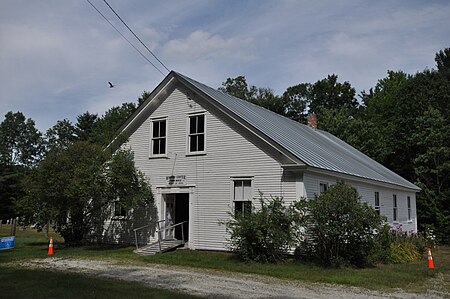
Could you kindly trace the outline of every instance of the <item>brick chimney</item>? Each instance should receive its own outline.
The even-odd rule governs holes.
[[[317,117],[315,113],[309,113],[307,117],[307,120],[308,126],[314,129],[317,129]]]

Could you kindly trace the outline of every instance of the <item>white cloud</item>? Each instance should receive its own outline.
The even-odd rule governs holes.
[[[211,59],[224,59],[222,60],[233,59],[243,61],[249,61],[255,59],[255,55],[250,52],[254,45],[253,39],[249,38],[245,39],[233,38],[224,38],[218,35],[214,35],[202,30],[198,30],[191,33],[184,39],[175,39],[171,40],[165,44],[162,50],[163,55],[169,60],[177,60],[181,57],[182,59],[190,61],[194,60]]]

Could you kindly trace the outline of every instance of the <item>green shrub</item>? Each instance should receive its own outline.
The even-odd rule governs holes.
[[[390,262],[396,264],[408,263],[419,259],[421,255],[420,254],[415,246],[411,243],[398,242],[394,242],[390,244],[389,253],[390,251]]]
[[[393,264],[407,263],[419,259],[427,251],[427,239],[425,235],[420,233],[415,234],[411,233],[409,234],[391,229],[387,224],[376,234],[375,241],[376,245],[369,258],[371,263],[395,263]]]
[[[297,250],[298,256],[309,256],[321,263],[328,266],[337,266],[343,264],[349,264],[358,266],[362,266],[369,263],[369,256],[375,247],[375,232],[381,230],[383,218],[372,208],[365,203],[361,202],[358,193],[354,188],[347,184],[340,182],[329,188],[319,196],[309,200],[301,200],[301,205],[306,212],[303,224],[305,228],[304,235],[304,239]]]
[[[295,222],[294,209],[290,206],[285,205],[282,198],[277,197],[265,198],[261,195],[259,200],[260,204],[259,210],[252,207],[251,213],[231,213],[232,219],[226,223],[227,229],[230,233],[230,241],[229,246],[232,251],[245,261],[254,261],[264,263],[281,261],[294,245],[295,237]]]

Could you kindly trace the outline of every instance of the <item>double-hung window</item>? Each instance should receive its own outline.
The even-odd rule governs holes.
[[[251,213],[252,205],[251,199],[252,199],[252,179],[239,179],[233,181],[233,197],[234,209],[235,215],[242,213],[245,215]]]
[[[152,130],[151,151],[151,155],[153,156],[157,156],[166,155],[166,140],[167,136],[166,123],[166,119],[156,119],[152,121]]]
[[[123,218],[127,216],[127,210],[125,206],[119,201],[121,200],[118,200],[114,201],[114,217],[117,218]]]
[[[205,152],[205,114],[196,114],[198,115],[193,115],[189,117],[189,124],[188,147],[188,153],[200,153]]]
[[[411,199],[410,196],[407,196],[407,207],[408,217],[408,221],[411,221],[412,219],[411,203]]]
[[[398,221],[398,212],[397,199],[397,195],[395,194],[393,194],[393,220],[394,222]]]
[[[376,212],[380,215],[380,201],[379,192],[375,192],[374,208]]]

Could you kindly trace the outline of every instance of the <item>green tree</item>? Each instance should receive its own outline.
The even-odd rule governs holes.
[[[354,109],[358,108],[358,102],[355,97],[355,90],[349,82],[341,83],[337,82],[338,76],[334,74],[326,76],[328,77],[318,81],[311,86],[309,94],[309,111],[320,114],[320,109],[324,108],[331,109],[337,109],[341,108]]]
[[[283,101],[285,104],[285,113],[287,117],[292,119],[298,122],[305,123],[307,114],[307,107],[309,103],[311,90],[311,84],[307,83],[302,83],[297,85],[289,87],[286,90],[283,94]]]
[[[422,145],[425,150],[417,155],[414,162],[415,173],[417,177],[416,183],[423,189],[418,199],[419,221],[423,227],[427,227],[436,231],[438,238],[446,243],[450,242],[450,161],[450,141],[448,137],[450,134],[450,123],[447,117],[442,114],[438,109],[430,107],[421,117],[417,118],[416,124],[417,128],[412,136],[418,145]]]
[[[103,116],[96,121],[95,126],[92,133],[93,137],[92,138],[96,143],[104,145],[108,145],[118,134],[118,130],[125,122],[131,115],[136,109],[136,105],[133,103],[124,103],[120,106],[115,106],[107,110]]]
[[[285,114],[285,105],[282,97],[275,95],[274,91],[269,88],[265,88],[257,87],[253,85],[249,87],[246,80],[245,76],[239,76],[235,78],[228,78],[224,83],[223,81],[222,86],[217,89],[238,98],[242,99],[260,106],[277,113],[283,115]]]
[[[250,90],[246,80],[245,76],[239,76],[235,78],[227,78],[225,82],[222,83],[222,87],[217,88],[223,92],[233,96],[242,99],[247,100],[252,97],[251,96]]]
[[[0,165],[23,165],[27,167],[31,167],[38,161],[41,159],[44,151],[42,138],[42,134],[36,129],[34,121],[30,118],[26,119],[24,115],[20,112],[14,113],[10,111],[5,116],[5,118],[0,125]]]
[[[98,115],[96,114],[91,114],[90,112],[86,111],[86,112],[78,116],[76,125],[78,140],[87,141],[92,141],[94,137],[94,131],[96,123],[98,120]]]
[[[450,48],[446,48],[436,53],[435,59],[438,71],[445,77],[450,80]]]
[[[5,219],[15,217],[16,215],[13,209],[13,202],[17,199],[21,198],[24,194],[21,183],[26,174],[41,158],[44,152],[44,148],[41,134],[35,127],[34,121],[26,118],[21,112],[8,112],[0,125],[0,219]]]
[[[138,99],[138,106],[142,104],[151,94],[151,93],[147,91],[143,91],[143,92],[139,98]]]
[[[75,126],[67,119],[63,119],[65,120],[60,120],[52,127],[47,130],[45,138],[46,140],[47,150],[51,150],[57,148],[66,148],[78,139],[77,133],[79,132]]]
[[[153,198],[150,187],[143,174],[134,167],[133,155],[128,151],[117,151],[111,156],[100,146],[83,141],[78,141],[66,148],[55,149],[49,152],[47,156],[26,179],[25,184],[26,195],[23,199],[16,201],[16,208],[31,222],[41,227],[51,222],[56,231],[63,236],[67,244],[75,245],[84,242],[91,232],[102,226],[106,218],[110,216],[108,207],[112,205],[113,201],[119,199],[122,205],[130,208],[140,204],[153,204]]]

